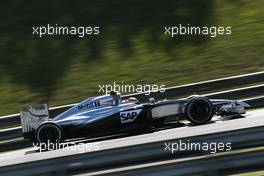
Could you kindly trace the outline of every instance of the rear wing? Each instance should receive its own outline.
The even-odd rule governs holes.
[[[49,115],[48,106],[47,104],[43,104],[41,105],[31,106],[20,111],[20,117],[21,121],[22,129],[23,134],[31,133],[37,129],[41,124],[49,119]]]

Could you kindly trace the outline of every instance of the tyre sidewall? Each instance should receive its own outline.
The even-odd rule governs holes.
[[[56,124],[51,122],[47,122],[49,123],[45,123],[39,126],[36,133],[36,141],[40,144],[44,142],[41,142],[40,138],[39,134],[40,136],[40,131],[43,129],[48,126],[51,127],[51,126],[55,128],[58,132],[59,136],[58,134],[59,137],[56,143],[59,143],[62,139],[62,131],[60,127]]]

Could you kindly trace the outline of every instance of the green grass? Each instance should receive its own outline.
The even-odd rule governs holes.
[[[243,173],[238,174],[234,174],[231,176],[263,176],[264,175],[264,171],[262,170],[258,171],[255,171]]]
[[[87,49],[85,41],[81,39],[70,46],[71,55],[65,55],[66,50],[62,44],[60,39],[53,40],[53,45],[49,45],[48,39],[43,39],[43,43],[47,42],[44,49],[45,55],[45,63],[53,65],[52,70],[60,69],[63,59],[58,62],[51,57],[55,55],[59,58],[69,58],[62,74],[53,73],[48,75],[49,78],[58,77],[56,81],[52,83],[52,89],[49,89],[50,85],[46,85],[45,82],[36,88],[25,81],[20,81],[19,76],[12,77],[13,72],[9,74],[8,69],[0,69],[0,115],[5,115],[18,112],[23,107],[32,104],[48,101],[50,106],[60,105],[77,102],[89,96],[98,95],[99,85],[106,84],[113,84],[113,82],[128,84],[165,84],[166,87],[212,79],[264,70],[264,60],[263,56],[264,50],[263,0],[253,1],[245,0],[234,2],[218,0],[214,2],[214,10],[213,8],[214,21],[209,23],[217,26],[232,26],[232,35],[209,38],[203,42],[194,43],[187,41],[175,42],[171,41],[163,36],[163,28],[157,36],[165,45],[153,43],[149,38],[148,30],[136,31],[129,40],[129,47],[122,46],[120,50],[121,39],[117,37],[117,32],[107,38],[103,43],[99,50],[100,54],[97,58],[91,58],[91,50]],[[43,63],[35,62],[35,58],[42,54],[33,49],[37,46],[32,42],[29,48],[17,53],[10,53],[11,57],[20,58],[21,53],[24,53],[22,62],[27,62],[28,67]],[[21,47],[31,41],[23,40],[14,44],[17,48]],[[26,76],[37,76],[41,70],[36,70],[36,72]],[[37,79],[41,82],[43,79],[41,74]],[[23,73],[21,72],[21,80]]]

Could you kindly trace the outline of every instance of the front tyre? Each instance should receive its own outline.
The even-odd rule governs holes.
[[[48,122],[41,125],[37,130],[36,137],[37,141],[40,145],[45,144],[58,144],[62,139],[62,133],[60,128],[57,124]]]
[[[214,113],[214,108],[211,102],[208,98],[204,97],[195,97],[191,99],[190,99],[187,104],[186,107],[186,114],[187,120],[189,120],[192,124],[197,125],[204,124],[210,121],[211,120]]]

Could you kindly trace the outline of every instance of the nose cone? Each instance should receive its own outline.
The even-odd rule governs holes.
[[[245,107],[245,108],[249,108],[252,107],[248,104],[242,101],[238,101],[239,105],[241,105]]]

